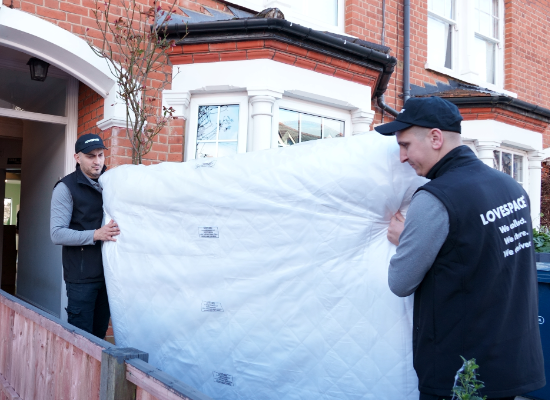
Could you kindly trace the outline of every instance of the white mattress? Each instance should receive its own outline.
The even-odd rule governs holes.
[[[399,299],[387,289],[387,267],[395,248],[385,239],[389,220],[398,209],[405,209],[415,188],[424,183],[407,164],[400,164],[396,141],[373,133],[346,138],[314,141],[290,147],[182,163],[165,163],[153,166],[120,166],[101,176],[106,219],[115,218],[122,231],[117,242],[103,243],[103,257],[116,343],[120,346],[133,347],[150,353],[150,363],[215,399],[344,399],[417,400],[417,378],[412,366],[411,340],[412,328],[412,298]]]

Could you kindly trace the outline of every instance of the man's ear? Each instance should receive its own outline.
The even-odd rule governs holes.
[[[444,141],[444,137],[443,133],[440,129],[436,128],[432,128],[429,134],[429,137],[431,145],[434,150],[440,150],[443,145]]]
[[[77,163],[79,163],[79,154],[74,154],[74,158]]]

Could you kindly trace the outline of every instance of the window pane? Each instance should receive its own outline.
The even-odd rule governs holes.
[[[495,44],[476,38],[475,41],[475,56],[476,62],[477,72],[480,78],[490,83],[495,83]]]
[[[329,138],[344,137],[344,122],[335,120],[327,119],[323,119],[323,138]]]
[[[523,181],[523,157],[519,155],[513,155],[513,163],[514,161],[513,170],[513,177],[516,181],[521,182]]]
[[[428,10],[445,17],[451,19],[453,19],[452,0],[429,0],[428,5]]]
[[[500,171],[500,152],[495,150],[494,152],[494,156],[493,165],[494,169],[496,169]]]
[[[324,138],[344,137],[344,122],[313,115],[301,113],[284,109],[280,109],[279,132],[279,147],[283,147],[302,142]]]
[[[508,153],[502,152],[502,172],[503,172],[511,176],[512,176],[512,154]]]
[[[313,116],[306,114],[301,114],[301,142],[312,140],[321,139],[321,128],[322,118],[320,117]]]
[[[196,158],[209,158],[216,157],[216,142],[197,142]]]
[[[217,137],[217,132],[218,114],[219,106],[199,106],[198,117],[197,140],[215,140]]]
[[[493,0],[479,0],[479,9],[485,13],[491,15],[493,11]]]
[[[433,18],[428,18],[428,62],[433,65],[450,67],[451,62],[450,58],[451,50],[447,48],[449,43],[449,36],[451,33],[449,25]]]
[[[484,35],[491,37],[493,36],[493,19],[491,15],[483,13],[479,13],[479,23],[478,32],[483,34]]]
[[[282,109],[280,109],[279,114],[279,147],[291,145],[299,143],[299,114],[298,112]]]
[[[238,136],[239,120],[239,105],[225,105],[220,107],[219,132],[219,140],[237,140]]]
[[[237,142],[235,141],[233,142],[219,142],[218,147],[218,157],[228,156],[229,155],[236,154],[237,152]]]

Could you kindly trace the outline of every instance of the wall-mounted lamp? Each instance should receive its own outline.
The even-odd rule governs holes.
[[[33,57],[34,58],[30,58],[27,64],[30,66],[31,79],[37,81],[45,81],[47,76],[48,68],[50,64],[37,58]]]

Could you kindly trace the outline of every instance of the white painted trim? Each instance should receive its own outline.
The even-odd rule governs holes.
[[[114,127],[118,127],[125,128],[126,126],[126,119],[116,118],[111,118],[107,119],[103,119],[98,122],[97,123],[98,128],[102,130],[103,131],[110,128]]]
[[[68,120],[65,133],[65,173],[66,175],[73,172],[75,168],[74,151],[74,146],[77,139],[78,123],[78,97],[79,83],[77,79],[71,77],[68,82],[67,87],[66,114]]]
[[[188,116],[191,94],[187,91],[179,92],[171,90],[164,90],[162,95],[163,105],[168,108],[171,107],[175,109],[173,116],[187,120]]]
[[[227,92],[258,91],[269,91],[319,104],[350,111],[359,109],[366,110],[371,110],[371,87],[271,60],[258,59],[260,60],[248,60],[180,65],[174,66],[174,76],[179,68],[180,74],[175,77],[172,84],[172,91],[177,92],[190,92],[192,96],[199,94]]]
[[[83,39],[60,27],[28,13],[5,6],[0,6],[0,44],[26,53],[48,62],[80,80],[105,97],[115,84],[105,61],[97,56]]]
[[[8,109],[0,108],[0,116],[3,116],[13,118],[43,122],[65,125],[68,123],[68,118],[66,117],[43,114],[25,111]]]
[[[104,115],[105,119],[125,119],[125,106],[117,101],[118,84],[112,75],[106,60],[97,56],[85,40],[58,26],[26,12],[0,5],[0,46],[5,46],[41,59],[81,81],[105,98]]]
[[[216,105],[239,104],[239,128],[237,149],[238,153],[246,153],[249,112],[248,95],[242,92],[240,93],[221,93],[214,95],[192,95],[189,108],[189,117],[186,123],[184,162],[195,159],[197,138],[198,110],[199,106],[210,105]]]

